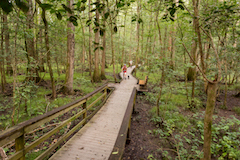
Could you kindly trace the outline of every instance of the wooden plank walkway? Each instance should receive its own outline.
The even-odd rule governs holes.
[[[58,151],[49,159],[53,160],[77,160],[75,159],[82,160],[107,160],[111,154],[117,138],[119,130],[121,126],[131,94],[134,87],[136,86],[137,80],[130,74],[134,68],[135,67],[129,68],[127,72],[130,78],[126,80],[122,80],[121,84],[109,84],[115,87],[114,91],[105,104],[89,122],[77,133]],[[120,75],[122,76],[122,72]]]

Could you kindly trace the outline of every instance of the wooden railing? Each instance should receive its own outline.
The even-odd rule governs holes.
[[[113,88],[110,89],[106,84],[93,91],[80,99],[66,105],[62,106],[44,114],[29,120],[21,123],[11,128],[0,133],[0,146],[2,146],[14,140],[15,140],[15,150],[16,150],[15,154],[11,155],[8,159],[19,159],[24,160],[26,153],[33,149],[40,144],[59,131],[68,124],[74,120],[82,116],[82,120],[77,124],[69,131],[60,138],[59,138],[57,142],[53,144],[45,151],[39,156],[35,159],[42,159],[47,157],[62,143],[71,135],[78,129],[82,127],[101,107],[105,103],[107,99],[110,95],[113,90]],[[70,111],[75,108],[82,106],[82,110],[66,120],[62,122],[56,127],[28,145],[25,145],[25,134],[30,132],[42,125]],[[98,93],[102,93],[98,98],[91,103],[92,104],[87,105],[87,101],[88,101],[93,97],[97,95]],[[88,112],[98,101],[102,100],[101,104],[96,108],[90,112]],[[108,95],[108,90],[110,92]]]

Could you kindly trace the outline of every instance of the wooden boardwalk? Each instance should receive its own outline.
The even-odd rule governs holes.
[[[113,148],[115,144],[127,107],[132,91],[138,81],[130,74],[134,68],[133,66],[132,68],[128,68],[127,72],[130,78],[126,80],[122,80],[121,84],[109,84],[115,87],[114,91],[105,104],[87,124],[77,133],[58,151],[49,159],[56,160],[77,160],[75,159],[82,160],[107,160],[112,153]]]

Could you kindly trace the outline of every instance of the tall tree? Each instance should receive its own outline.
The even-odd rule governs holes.
[[[138,66],[139,57],[139,53],[140,51],[139,52],[140,43],[139,45],[140,41],[140,22],[141,24],[140,17],[140,13],[141,1],[139,0],[137,0],[137,19],[136,24],[137,22],[136,29],[136,37],[137,45],[135,59],[135,64],[137,68]],[[135,73],[136,75],[136,72]]]
[[[103,28],[102,42],[103,48],[102,52],[102,56],[101,71],[101,78],[102,80],[106,79],[105,73],[106,57],[106,30],[105,32],[106,26],[106,21],[105,14],[106,12],[104,7],[102,14],[103,12],[103,24],[104,30]],[[103,1],[104,6],[105,4],[104,0]]]
[[[75,46],[75,42],[74,35],[75,27],[71,21],[68,21],[67,24],[67,64],[66,75],[65,79],[64,92],[67,94],[73,94],[74,90],[73,89],[73,83],[74,65],[74,58]],[[72,10],[73,10],[73,0],[67,0],[67,6]],[[68,17],[74,16],[72,11],[69,13],[68,11]]]
[[[1,31],[1,49],[0,64],[1,80],[1,84],[2,92],[5,92],[5,85],[6,81],[5,70],[4,65],[5,61],[3,57],[4,57],[4,29],[3,24],[2,22]],[[3,15],[1,15],[1,20],[3,23]]]
[[[46,11],[44,7],[42,7],[42,19],[44,23],[45,33],[44,31],[45,35],[44,33],[45,39],[45,44],[47,55],[47,63],[49,71],[51,81],[52,93],[52,99],[55,99],[56,97],[56,91],[55,82],[54,78],[53,73],[51,62],[51,53],[49,43],[49,38],[48,33],[49,31],[48,26],[48,22],[46,18]],[[40,0],[36,0],[37,3],[41,6],[42,6],[42,2],[41,4]]]
[[[100,47],[99,43],[100,43],[99,39],[100,29],[99,24],[100,26],[99,19],[99,15],[100,17],[99,13],[100,1],[98,0],[96,2],[96,12],[94,13],[96,13],[95,17],[96,15],[95,22],[95,39],[94,46],[95,58],[94,56],[95,60],[94,63],[95,65],[93,77],[93,81],[96,82],[100,82],[101,80],[99,72],[99,47]]]
[[[27,71],[27,80],[31,80],[39,83],[40,79],[38,72],[38,66],[37,57],[35,49],[34,32],[34,23],[33,19],[34,15],[33,8],[32,0],[27,0],[28,6],[28,10],[26,13],[27,20],[26,24],[25,39],[27,55],[28,64]]]
[[[6,71],[8,75],[12,75],[13,71],[11,64],[11,58],[10,43],[10,37],[9,33],[8,20],[8,16],[7,14],[3,14],[3,22],[5,41],[5,51],[6,57],[7,69]]]
[[[92,34],[92,27],[90,23],[89,26],[89,42],[88,40],[89,44],[89,74],[91,78],[92,81],[92,52],[91,54],[92,48],[92,36],[91,38]],[[89,0],[89,14],[88,12],[89,16],[89,20],[91,20],[92,19],[91,14],[91,0]]]

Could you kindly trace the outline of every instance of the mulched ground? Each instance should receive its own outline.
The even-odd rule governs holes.
[[[136,113],[132,115],[132,120],[131,125],[130,136],[131,140],[129,144],[126,144],[125,152],[123,156],[123,160],[144,160],[151,159],[150,156],[151,155],[155,158],[153,159],[160,160],[165,158],[163,157],[162,156],[161,151],[157,150],[161,147],[157,144],[163,144],[159,138],[150,134],[149,133],[148,131],[156,128],[154,124],[150,121],[151,117],[149,114],[149,110],[150,110],[152,106],[150,104],[143,100],[139,98],[140,96],[137,97],[136,106]],[[230,90],[227,94],[227,109],[222,109],[222,105],[224,100],[224,92],[221,92],[221,93],[217,99],[216,103],[215,112],[214,114],[216,114],[219,116],[228,118],[232,115],[233,115],[240,120],[240,115],[236,114],[233,109],[233,107],[240,107],[240,98],[235,96],[238,93]],[[187,112],[182,114],[189,114],[190,111],[187,111],[181,110],[181,112]],[[170,146],[160,146],[164,148],[168,148]]]

